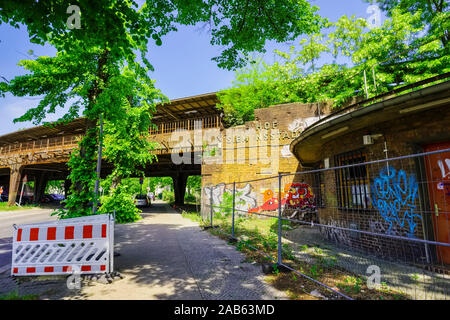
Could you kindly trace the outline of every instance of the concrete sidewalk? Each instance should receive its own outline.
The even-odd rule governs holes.
[[[166,204],[156,202],[148,212],[143,214],[144,219],[136,223],[116,225],[115,240],[115,251],[121,254],[115,258],[115,269],[125,277],[110,284],[94,282],[82,286],[81,290],[68,290],[64,279],[55,279],[23,281],[19,284],[19,294],[35,293],[40,294],[42,298],[55,299],[217,299],[223,300],[234,299],[286,299],[285,294],[273,288],[262,280],[264,276],[259,265],[242,262],[246,257],[224,241],[200,229],[196,223],[182,217]],[[12,280],[7,272],[0,275],[0,295],[5,293],[5,288],[13,289]]]

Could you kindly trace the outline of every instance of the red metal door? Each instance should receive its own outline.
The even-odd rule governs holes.
[[[444,152],[426,156],[425,161],[427,170],[428,186],[430,197],[430,205],[432,209],[433,225],[436,241],[446,243],[450,243],[450,152]],[[450,265],[450,247],[438,246],[437,251],[438,259],[442,262]],[[450,149],[450,141],[445,143],[432,144],[425,146],[425,151],[428,152],[447,149]]]

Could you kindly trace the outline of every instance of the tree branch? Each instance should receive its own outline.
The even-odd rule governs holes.
[[[249,0],[247,0],[245,6],[244,15],[239,28],[239,33],[241,32],[245,24],[247,15],[248,8],[249,2]]]
[[[263,3],[262,5],[260,0],[258,0],[258,3],[260,7],[268,19],[270,23],[278,34],[282,36],[284,35],[280,32],[280,31],[278,27],[273,21],[271,18],[271,16],[267,13],[265,9],[264,5]]]

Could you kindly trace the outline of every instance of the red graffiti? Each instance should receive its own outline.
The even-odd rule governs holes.
[[[295,183],[290,185],[288,190],[286,194],[287,204],[288,208],[296,208],[294,209],[303,208],[314,208],[314,196],[312,192],[311,187],[307,184],[301,184]]]
[[[312,192],[311,187],[307,184],[302,184],[294,183],[285,186],[285,192],[281,194],[282,198],[281,203],[282,206],[287,206],[287,208],[303,209],[304,208],[315,208],[314,201],[314,196]],[[273,211],[277,210],[279,206],[278,201],[278,195],[277,195],[265,201],[263,205],[249,210],[249,212],[254,213],[260,213],[264,211]],[[274,195],[273,191],[267,190],[263,195]]]
[[[264,211],[274,211],[278,209],[278,199],[275,197],[266,201],[263,205],[256,208],[250,209],[249,212],[254,213],[260,213]],[[283,205],[282,206],[286,203],[286,199],[282,199],[281,204]]]

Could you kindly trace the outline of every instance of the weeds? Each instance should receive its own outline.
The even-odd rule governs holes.
[[[196,222],[201,222],[202,220],[201,215],[199,213],[195,212],[191,212],[183,211],[182,214],[182,216]]]
[[[296,247],[296,251],[308,251],[315,259],[315,263],[301,261],[296,258],[294,250],[286,242],[281,245],[282,257],[293,269],[297,270],[302,274],[306,275],[331,287],[335,287],[356,299],[403,299],[407,297],[401,293],[394,291],[383,285],[381,290],[369,290],[363,279],[354,276],[338,267],[338,257],[330,255],[327,250],[316,246],[310,247],[306,244]],[[248,260],[263,263],[273,264],[274,260],[268,257],[276,257],[278,253],[278,218],[261,218],[236,216],[234,235],[239,241],[233,244],[237,250],[245,254]],[[317,284],[304,277],[291,273],[280,272],[278,265],[274,265],[270,276],[265,278],[278,289],[287,292],[292,299],[311,299],[310,292],[317,289]],[[214,224],[221,226],[217,229],[209,229],[209,232],[226,240],[231,233],[231,217],[218,215]],[[284,221],[284,225],[289,225],[289,221]]]
[[[308,249],[309,248],[307,244],[299,246],[299,250],[302,251],[304,251]]]
[[[280,272],[278,268],[278,265],[276,264],[273,265],[273,269],[272,273],[277,276],[278,276]]]
[[[18,205],[8,206],[9,205],[5,202],[0,202],[0,211],[11,211],[29,209],[38,208],[38,205],[28,205],[16,206]]]
[[[359,294],[361,291],[364,284],[364,280],[360,278],[352,276],[345,276],[344,278],[344,282],[337,285],[338,287],[339,288],[347,293],[352,293]]]
[[[316,279],[322,275],[323,271],[323,269],[316,265],[312,265],[309,270],[309,272],[312,278]]]
[[[14,291],[2,296],[0,296],[0,300],[38,300],[39,298],[39,296],[35,294],[23,295],[24,296],[19,295],[18,291],[16,290]]]

